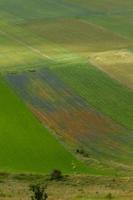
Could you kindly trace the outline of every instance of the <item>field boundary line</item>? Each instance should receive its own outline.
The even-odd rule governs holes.
[[[124,36],[119,33],[112,31],[111,30],[104,27],[91,22],[86,20],[79,19],[79,21],[80,21],[87,24],[91,25],[104,31],[107,31],[120,37],[124,39],[132,42],[133,45],[133,41],[129,38],[125,36]]]
[[[39,49],[35,48],[30,45],[29,46],[26,42],[19,40],[21,39],[17,39],[16,37],[11,36],[6,32],[0,30],[0,34],[5,36],[12,40],[13,40],[20,44],[24,46],[33,52],[40,55],[41,56],[50,60],[53,60],[51,57],[46,54],[42,53]]]
[[[97,68],[101,71],[107,75],[112,79],[124,87],[128,88],[127,89],[132,91],[133,90],[121,81],[114,76],[116,75],[111,74],[105,70],[104,70],[102,66],[96,63],[94,59],[93,61],[93,58],[89,58],[89,60],[90,64],[91,64],[95,67]]]

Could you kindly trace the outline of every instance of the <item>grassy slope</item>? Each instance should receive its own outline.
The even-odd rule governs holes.
[[[131,23],[129,19],[131,20],[131,11],[132,4],[131,0],[125,1],[122,0],[118,2],[112,0],[110,5],[106,4],[105,0],[99,3],[99,0],[91,1],[83,1],[75,4],[75,0],[71,1],[67,0],[52,0],[48,1],[34,0],[36,1],[16,0],[11,1],[9,0],[0,0],[0,14],[2,21],[6,18],[6,21],[19,22],[29,22],[31,19],[33,24],[37,25],[36,21],[41,20],[42,27],[43,29],[45,24],[43,20],[54,19],[60,17],[69,18],[74,17],[84,19],[104,27],[112,32],[120,33],[121,34],[120,38],[124,36],[129,37],[123,40],[129,41],[133,35],[129,32],[132,32]],[[88,70],[85,65],[83,68],[72,68],[71,73],[69,68],[58,68],[58,73],[65,78],[64,79],[74,90],[85,98],[92,105],[102,112],[106,114],[116,121],[131,129],[133,128],[132,124],[132,115],[131,111],[132,107],[132,93],[123,87],[120,86],[98,70],[91,68],[93,70]],[[21,66],[22,69],[28,68],[35,64],[36,67],[46,61],[46,57],[41,54],[45,53],[53,57],[56,52],[56,57],[59,53],[59,59],[64,57],[75,56],[74,52],[70,52],[58,44],[47,40],[43,35],[38,34],[39,29],[35,34],[28,30],[22,28],[15,24],[6,24],[4,21],[4,25],[0,23],[0,29],[8,34],[3,36],[2,37],[3,43],[1,53],[3,60],[1,59],[0,65],[8,68],[6,69],[17,69]],[[93,86],[88,88],[84,91],[86,84]],[[23,165],[20,160],[20,166],[15,167],[19,169]],[[19,122],[18,128],[22,128],[21,122]],[[123,30],[124,24],[127,24],[127,28]],[[6,47],[4,54],[3,51],[3,47]],[[41,160],[40,159],[37,165],[40,165]],[[122,16],[118,14],[124,15],[124,21]],[[95,28],[99,30],[99,26]],[[30,44],[30,48],[26,46]],[[34,46],[37,50],[33,50]],[[36,171],[37,169],[36,165],[31,167],[36,167]],[[50,31],[54,29],[51,27]],[[9,46],[11,47],[9,52]],[[99,93],[99,99],[97,97]],[[40,130],[39,133],[44,130]],[[8,161],[11,165],[11,161]],[[14,145],[16,144],[14,140]],[[37,146],[36,148],[41,148]]]
[[[60,17],[71,17],[79,15],[84,15],[84,9],[83,9],[79,6],[74,5],[76,4],[71,4],[70,1],[60,0],[42,0],[44,1],[38,0],[33,0],[35,1],[29,0],[28,2],[25,0],[12,0],[14,1],[6,0],[1,0],[0,3],[0,9],[1,13],[0,15],[3,17],[10,18],[10,20],[21,21],[29,20],[46,19],[50,19]]]
[[[103,115],[96,109],[92,108],[92,104],[96,88],[94,86],[95,82],[91,77],[91,87],[87,81],[87,77],[82,87],[86,93],[92,91],[91,101],[87,101],[82,98],[83,94],[82,95],[80,91],[80,97],[79,92],[71,90],[72,85],[70,84],[70,87],[61,80],[64,75],[60,75],[60,78],[52,70],[45,68],[46,69],[39,70],[33,73],[29,72],[27,73],[25,72],[20,74],[8,75],[7,79],[9,82],[15,89],[18,93],[30,106],[39,120],[46,124],[53,129],[54,129],[57,134],[61,135],[61,139],[65,140],[74,151],[78,148],[82,148],[89,154],[89,158],[95,158],[100,161],[104,162],[110,159],[119,163],[127,164],[132,165],[133,161],[132,147],[132,143],[133,135],[129,130],[124,128],[108,118],[107,115]],[[72,66],[67,66],[69,69],[69,73],[65,68],[64,73],[67,77],[71,84],[71,79],[77,81],[82,81],[83,73],[80,78],[76,78],[73,73],[77,73],[77,66],[75,70],[73,68],[73,72],[70,76],[70,68],[72,72]],[[120,88],[116,84],[112,82],[112,87],[115,92],[111,91],[108,83],[109,79],[104,79],[104,84],[108,85],[108,89],[112,96],[117,93]],[[104,103],[105,99],[103,91],[100,97]],[[101,91],[103,87],[103,83],[97,88]],[[122,100],[122,95],[118,94],[116,98],[118,99],[118,95]],[[88,72],[90,77],[93,73]],[[125,110],[127,109],[125,101]],[[64,67],[62,66],[63,69],[58,71],[63,71]],[[80,70],[88,70],[84,68]],[[103,79],[103,76],[99,77],[99,78]],[[113,107],[114,102],[111,101]],[[103,107],[103,103],[99,106]],[[123,107],[121,104],[121,111]],[[108,111],[110,111],[109,106],[108,107]],[[98,83],[100,82],[98,79]]]
[[[129,40],[115,34],[107,30],[102,29],[92,24],[88,23],[84,20],[66,19],[56,19],[58,20],[49,21],[45,21],[29,23],[26,24],[25,28],[35,33],[40,37],[42,37],[54,43],[59,45],[64,48],[70,50],[68,51],[76,52],[80,54],[88,52],[93,52],[104,51],[112,49],[117,49],[130,47],[131,46],[131,42]],[[52,30],[54,30],[54,34],[52,34]]]
[[[1,58],[0,63],[0,71],[13,71],[14,69],[21,70],[19,69],[24,69],[26,65],[30,67],[34,62],[34,65],[39,64],[37,63],[42,62],[42,60],[41,56],[37,54],[29,48],[28,49],[24,43],[24,45],[19,42],[15,38],[10,37],[10,33],[9,36],[5,34],[0,34],[0,40],[1,44],[0,49]]]
[[[78,1],[72,0],[72,2],[79,5],[83,8],[88,9],[91,13],[85,16],[80,16],[81,19],[83,19],[89,23],[91,23],[102,29],[107,31],[107,30],[114,34],[118,35],[126,39],[129,39],[130,41],[131,46],[133,46],[133,28],[132,24],[133,20],[133,1],[131,0],[126,1],[122,0],[117,1],[113,0],[112,0],[108,2],[105,0],[100,1],[96,0],[95,1],[91,0],[87,1],[88,0],[83,0],[82,2],[79,0]],[[132,88],[133,75],[132,74],[132,63],[130,64],[127,57],[127,62],[123,63],[124,59],[124,55],[122,58],[121,56],[121,60],[118,64],[117,57],[116,60],[117,65],[111,65],[109,71],[108,70],[108,66],[104,66],[104,64],[100,64],[96,62],[96,65],[100,65],[100,68],[109,74],[114,78],[118,80],[123,84],[124,84],[130,88]],[[117,53],[120,54],[119,50]],[[133,55],[132,53],[132,57],[133,59]],[[126,47],[129,49],[131,48]]]
[[[82,2],[79,0],[78,1],[72,0],[72,2],[81,6],[81,7],[89,10],[90,14],[78,17],[81,19],[83,19],[87,22],[97,26],[98,29],[98,27],[105,31],[110,31],[110,33],[117,34],[115,35],[120,36],[126,39],[130,40],[131,48],[126,47],[128,48],[126,49],[132,49],[133,43],[133,28],[132,24],[133,20],[133,10],[132,12],[133,5],[133,1],[131,0],[126,1],[122,0],[117,1],[113,0],[112,0],[108,2],[105,0],[100,1],[96,0],[95,1],[91,0],[87,1],[88,0],[83,0]],[[121,59],[118,64],[118,60],[116,57],[116,65],[111,65],[109,70],[108,71],[108,67],[101,63],[101,66],[99,63],[95,62],[96,67],[97,66],[99,65],[101,69],[108,73],[113,78],[114,78],[130,88],[132,88],[133,75],[132,74],[132,62],[127,60],[128,61],[124,62],[124,57],[122,54]],[[120,54],[122,52],[116,52],[116,53]],[[115,55],[114,57],[114,62],[115,60]],[[132,57],[133,59],[133,55],[132,53]],[[118,46],[117,43],[116,46]]]
[[[132,35],[133,35],[132,21],[129,20],[133,19],[133,16],[126,16],[128,17],[113,15],[108,16],[104,15],[106,16],[99,16],[101,17],[92,16],[91,18],[87,18],[85,19],[95,24],[111,31],[117,33],[126,38],[126,37],[133,41]]]
[[[117,51],[117,50],[115,51],[108,51],[100,53],[95,53],[90,56],[90,62],[97,66],[100,70],[102,70],[108,74],[108,75],[117,80],[124,85],[131,89],[133,89],[133,54],[127,50],[121,50]]]
[[[40,68],[38,67],[53,63],[55,62],[55,60],[59,62],[65,61],[63,60],[69,61],[74,59],[77,63],[79,59],[81,60],[78,55],[73,52],[70,52],[66,49],[62,47],[58,44],[56,44],[51,41],[50,41],[43,37],[41,37],[32,31],[32,32],[27,29],[17,25],[11,24],[4,20],[0,20],[0,26],[1,32],[0,30],[1,42],[0,52],[1,56],[0,65],[0,71],[2,72],[17,71],[22,71],[26,69],[36,68]]]
[[[0,3],[0,16],[9,19],[7,20],[23,21],[45,19],[53,19],[61,17],[69,18],[76,17],[80,18],[84,18],[95,23],[104,27],[112,31],[117,32],[128,37],[132,40],[132,35],[133,31],[132,26],[133,13],[132,10],[133,4],[132,0],[123,1],[123,0],[118,1],[112,0],[108,2],[108,4],[106,0],[99,1],[99,0],[92,1],[94,0],[83,0],[85,1],[77,0],[71,0],[73,1],[67,0],[49,0],[51,1],[43,0],[45,1],[37,0],[34,1],[30,0],[28,2],[25,0],[18,0],[20,1],[14,0],[13,1],[7,0],[1,0]]]
[[[71,87],[79,94],[83,97],[92,105],[98,110],[105,114],[109,116],[115,121],[130,129],[133,129],[132,118],[133,120],[133,92],[122,86],[115,81],[113,80],[107,75],[96,68],[90,65],[91,64],[82,65],[82,64],[78,66],[74,66],[58,68],[59,67],[55,68],[55,70],[66,83]]]
[[[38,2],[35,16],[31,24],[31,19],[33,16],[32,10],[29,10],[29,7],[22,6],[22,0],[18,2],[14,1],[6,6],[7,1],[0,1],[0,9],[8,13],[14,13],[13,19],[19,18],[18,10],[25,19],[27,26],[15,26],[7,24],[3,25],[0,23],[1,30],[8,34],[4,36],[4,41],[8,41],[11,47],[9,52],[9,46],[3,43],[2,48],[4,45],[5,49],[4,53],[0,48],[1,58],[0,62],[1,70],[16,70],[41,66],[44,61],[48,55],[52,59],[56,59],[60,60],[67,59],[70,61],[72,57],[79,57],[74,53],[77,52],[88,57],[90,51],[103,51],[113,49],[128,48],[132,48],[132,19],[132,11],[131,13],[132,2],[129,0],[127,2],[121,1],[118,3],[112,0],[108,5],[105,1],[100,2],[96,0],[94,1],[82,1],[72,1],[71,4],[68,0],[62,1]],[[119,66],[111,66],[111,68],[115,67],[114,71],[109,71],[112,76],[130,87],[133,79],[130,72],[124,67],[121,71],[121,61]],[[71,17],[77,17],[85,21],[70,20],[69,16],[65,14],[69,13]],[[67,18],[66,22],[59,20],[61,16]],[[108,73],[108,70],[101,64],[101,68]],[[17,8],[12,6],[15,2],[17,4]],[[61,12],[64,8],[68,11],[63,13]],[[50,9],[52,5],[55,5],[54,10]],[[55,30],[55,35],[51,34],[53,29]],[[26,45],[36,49],[27,48]],[[116,76],[120,71],[121,75]],[[17,45],[13,45],[12,43],[17,43]],[[27,4],[31,4],[30,0]],[[52,15],[48,14],[52,11]],[[8,19],[8,15],[4,16]],[[51,21],[47,19],[51,17]],[[16,37],[19,41],[15,41]],[[128,64],[124,62],[124,66]],[[34,7],[36,3],[35,1],[33,7]],[[131,81],[128,80],[130,76]],[[46,55],[46,57],[41,55]]]
[[[74,171],[72,166],[72,162],[78,166],[76,171],[83,172],[88,170],[81,164],[69,153],[65,150],[63,146],[58,143],[55,138],[51,135],[47,129],[46,129],[40,124],[37,121],[27,109],[21,100],[19,100],[9,88],[5,84],[0,78],[0,93],[2,94],[0,100],[0,109],[1,107],[0,116],[0,139],[1,137],[0,144],[0,171],[17,171],[44,172],[48,172],[55,168],[61,169],[65,172],[70,172]]]

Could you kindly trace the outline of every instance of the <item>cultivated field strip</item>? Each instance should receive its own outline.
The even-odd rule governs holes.
[[[93,53],[90,57],[90,62],[92,63],[101,70],[102,70],[108,74],[108,75],[117,80],[122,84],[126,85],[128,88],[133,89],[133,53],[126,50],[121,50],[117,51],[109,51],[98,53]]]
[[[80,16],[79,18],[88,22],[89,23],[91,23],[106,29],[109,31],[113,32],[127,38],[131,40],[132,46],[133,44],[133,25],[132,27],[133,21],[133,8],[132,1],[128,0],[129,1],[122,1],[124,0],[119,1],[111,0],[111,1],[107,3],[106,0],[98,1],[100,0],[94,0],[96,1],[90,0],[83,0],[82,2],[79,0],[78,1],[72,0],[72,2],[81,6],[81,7],[89,10],[88,15]]]
[[[76,172],[80,173],[84,172],[99,173],[94,169],[90,169],[92,168],[87,167],[79,161],[59,143],[56,138],[52,135],[50,133],[47,129],[38,122],[32,114],[27,108],[24,104],[22,100],[16,96],[14,92],[10,89],[0,77],[0,90],[1,94],[0,103],[0,147],[1,147],[0,152],[0,172],[18,172],[43,173],[50,173],[54,168],[60,169],[66,173],[71,173]]]
[[[1,22],[0,25],[1,28],[0,33],[1,41],[0,50],[1,58],[0,63],[0,67],[1,71],[17,71],[25,69],[25,67],[26,67],[30,69],[32,65],[34,65],[38,64],[38,65],[43,62],[51,59],[45,52],[38,48],[38,46],[34,44],[37,44],[42,42],[38,37],[37,39],[31,34],[30,36],[28,32],[22,29],[16,28],[16,26],[12,27],[9,23],[5,22]]]
[[[78,54],[74,52],[72,52],[62,47],[58,44],[56,44],[51,41],[49,41],[45,38],[37,35],[17,25],[12,26],[11,24],[6,21],[0,21],[0,43],[1,41],[0,49],[0,53],[1,57],[0,62],[0,71],[2,72],[21,71],[31,69],[39,68],[39,66],[52,65],[60,63],[64,63],[76,62],[76,63],[80,62],[84,62],[84,59]]]
[[[133,17],[132,13],[129,13],[129,15],[123,15],[125,16],[118,14],[120,15],[112,15],[114,14],[108,15],[102,15],[98,17],[95,15],[93,15],[89,17],[81,18],[81,20],[85,20],[86,22],[91,23],[97,26],[112,32],[122,37],[126,38],[131,41],[132,47],[133,45],[133,39],[132,34],[133,36],[133,30],[132,26],[133,22]],[[123,28],[124,27],[126,28]]]
[[[71,90],[68,86],[64,84],[52,70],[46,68],[36,72],[27,72],[20,74],[8,75],[7,80],[24,100],[32,111],[38,118],[41,121],[54,131],[76,151],[76,148],[83,148],[87,152],[90,157],[93,157],[102,161],[108,160],[108,157],[117,162],[126,163],[132,164],[132,133],[129,131],[98,112],[93,108],[83,99]]]
[[[117,81],[112,79],[108,75],[97,68],[88,63],[88,64],[71,65],[71,67],[55,67],[54,69],[55,73],[57,73],[60,78],[64,80],[66,84],[67,84],[77,93],[86,100],[89,104],[94,105],[92,106],[96,108],[96,110],[101,112],[108,116],[119,124],[131,130],[133,130],[133,125],[132,121],[133,117],[133,92],[125,86],[124,86]]]
[[[84,20],[72,19],[56,19],[58,20],[54,20],[46,21],[47,20],[42,21],[26,23],[23,24],[23,27],[37,34],[38,36],[46,38],[47,40],[60,45],[61,46],[73,52],[77,52],[81,54],[88,52],[93,52],[104,51],[108,50],[124,48],[128,48],[132,46],[131,41],[127,38],[125,38],[120,35],[114,33],[98,26],[88,22]],[[54,35],[52,31],[52,30],[54,30]]]
[[[51,58],[47,55],[43,53],[41,53],[41,51],[33,47],[18,39],[14,37],[3,31],[0,31],[0,34],[5,36],[10,39],[21,45],[34,52],[35,53],[39,54],[40,56],[45,58],[49,59]]]
[[[49,0],[51,1],[46,0],[42,1],[43,0],[36,0],[34,1],[30,0],[27,2],[26,0],[22,0],[18,1],[19,0],[13,0],[12,2],[9,0],[1,0],[0,3],[0,16],[4,18],[6,18],[11,21],[20,22],[32,20],[46,19],[50,19],[62,17],[66,17],[69,18],[78,16],[82,15],[81,16],[87,15],[88,11],[88,9],[83,8],[80,6],[75,4],[70,1],[62,0],[63,1],[57,0]]]

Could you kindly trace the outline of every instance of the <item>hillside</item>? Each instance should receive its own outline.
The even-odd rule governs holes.
[[[71,172],[99,174],[108,174],[121,173],[121,170],[133,173],[133,67],[133,29],[132,25],[133,17],[133,2],[130,0],[125,1],[121,0],[117,1],[93,0],[29,0],[0,0],[0,71],[1,75],[0,88],[2,95],[0,102],[1,111],[0,116],[0,133],[2,138],[0,142],[3,147],[0,152],[0,170],[5,171],[48,172],[54,168],[59,168],[67,173]]]
[[[83,164],[76,160],[57,140],[46,128],[39,123],[36,119],[29,111],[25,105],[9,88],[1,79],[0,81],[0,89],[1,93],[0,104],[1,109],[0,116],[0,139],[1,137],[0,144],[1,148],[0,155],[0,171],[11,172],[31,172],[44,173],[42,172],[48,173],[55,169],[61,169],[66,173],[78,172],[81,173],[86,172],[99,173],[94,169],[88,168]]]

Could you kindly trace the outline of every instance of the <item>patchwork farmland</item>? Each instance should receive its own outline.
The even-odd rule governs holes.
[[[123,88],[116,84],[112,82],[113,91],[108,89],[111,88],[107,85],[107,90],[111,96],[118,95],[117,99],[111,99],[110,103],[110,98],[106,99],[102,98],[103,94],[99,87],[97,93],[105,103],[105,106],[97,100],[96,102],[92,98],[91,94],[94,89],[98,87],[93,84],[91,87],[92,91],[87,88],[83,89],[82,80],[82,76],[86,82],[89,79],[85,79],[85,74],[81,73],[86,73],[87,77],[91,76],[91,72],[88,72],[89,66],[87,66],[88,69],[82,67],[82,68],[70,66],[71,70],[68,67],[60,69],[58,74],[58,69],[51,69],[47,68],[40,70],[37,72],[27,72],[19,74],[8,75],[7,79],[10,85],[22,96],[33,112],[38,117],[40,121],[45,123],[58,134],[66,141],[76,150],[75,144],[81,148],[85,149],[90,156],[92,155],[96,158],[106,159],[111,158],[117,161],[122,159],[125,164],[131,161],[132,153],[131,149],[133,136],[129,128],[133,125],[130,121],[130,117],[129,108],[131,111],[132,106],[125,102],[125,98],[121,94]],[[111,103],[114,105],[116,103],[119,97],[121,104],[119,107],[120,113],[124,108],[125,114],[125,127],[116,122],[118,118],[119,122],[124,119],[119,116],[119,119],[117,116],[116,113],[112,112],[113,108],[110,109]],[[72,84],[72,86],[79,84],[78,93],[76,93],[58,77],[59,72],[61,78],[69,77],[68,84]],[[92,101],[95,103],[95,107],[98,105],[104,109],[111,117],[115,119],[114,121],[110,118],[94,109],[95,108],[88,103]],[[133,96],[128,90],[123,92],[128,94],[130,101]],[[103,75],[102,79],[103,81],[111,83],[111,79],[110,82]],[[78,79],[81,83],[74,84],[72,81],[77,81]],[[126,120],[131,123],[126,128]],[[93,78],[95,75],[95,71],[93,71]],[[85,94],[90,95],[88,99]],[[99,81],[97,75],[97,79],[99,83]],[[81,97],[86,97],[86,99]],[[118,110],[115,108],[116,112]],[[123,152],[122,154],[119,152]]]
[[[117,176],[133,176],[133,25],[133,2],[130,0],[109,1],[103,0],[42,0],[18,0],[0,0],[0,91],[1,95],[0,102],[0,171],[14,173],[49,173],[54,169],[58,169],[67,174],[83,174]],[[80,200],[84,198],[76,198]]]

